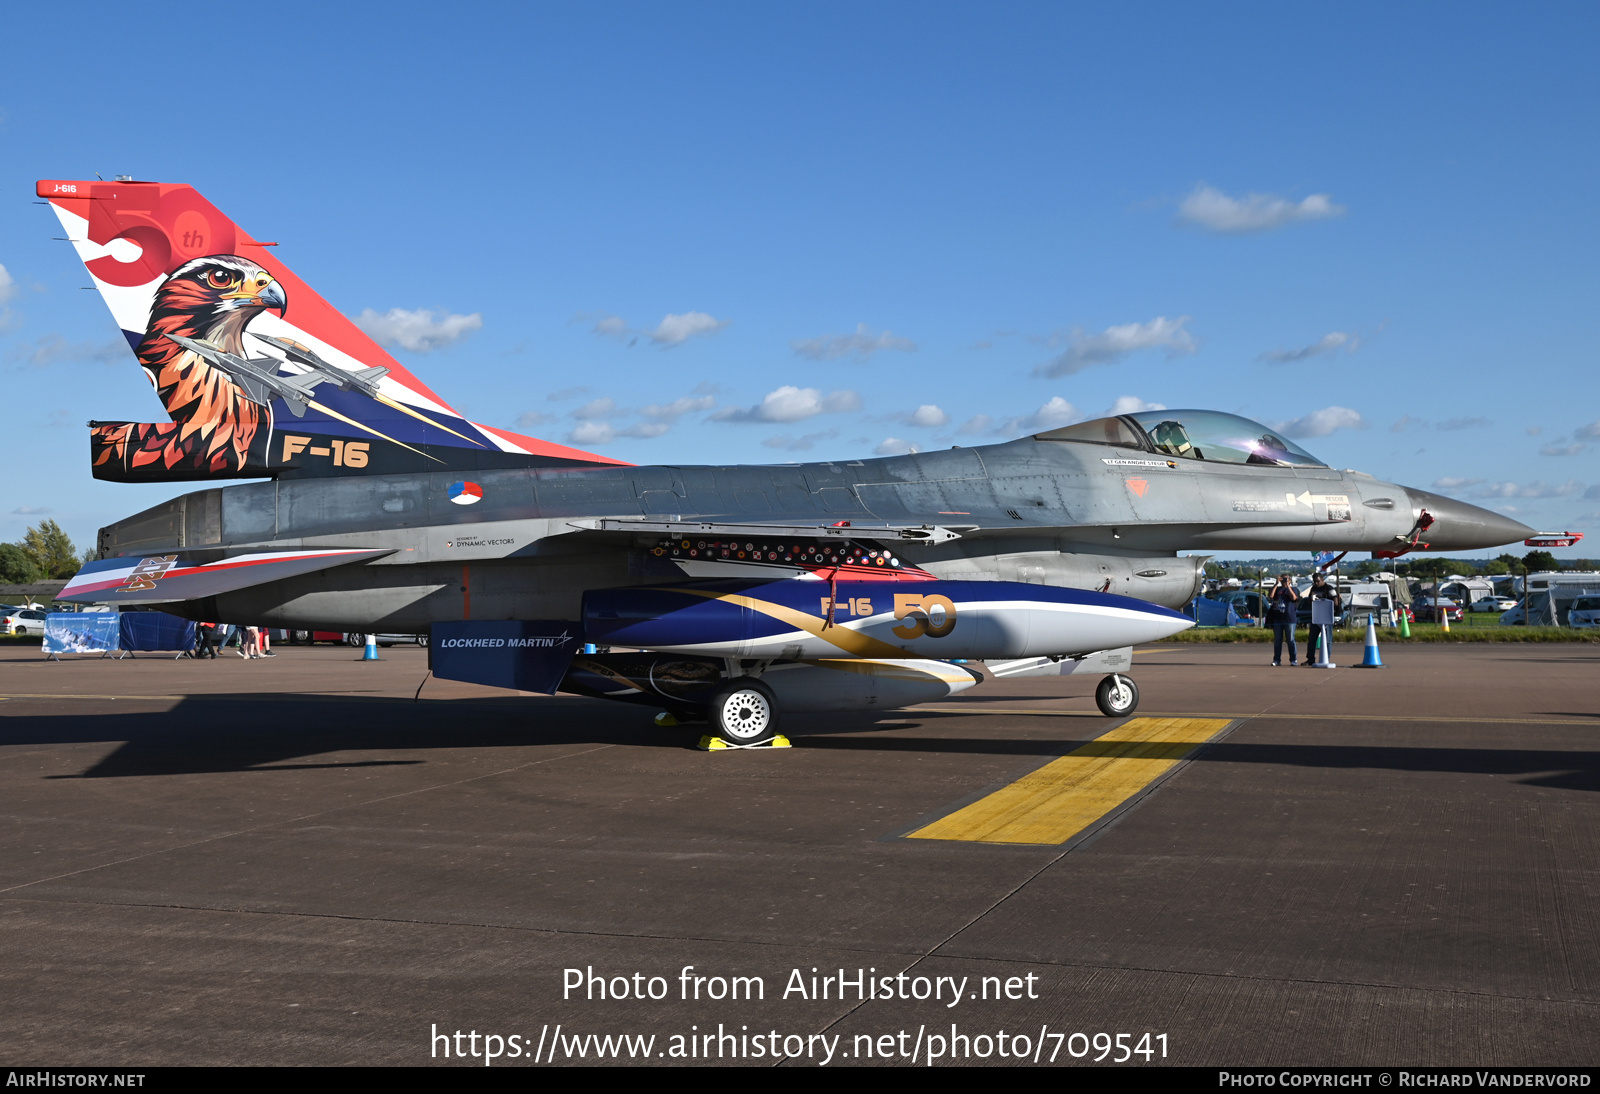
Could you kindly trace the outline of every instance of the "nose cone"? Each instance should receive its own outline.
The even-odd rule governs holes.
[[[1536,530],[1511,518],[1474,505],[1425,491],[1407,487],[1415,520],[1424,509],[1434,518],[1434,522],[1420,537],[1433,551],[1450,551],[1494,547],[1526,539],[1536,534]]]

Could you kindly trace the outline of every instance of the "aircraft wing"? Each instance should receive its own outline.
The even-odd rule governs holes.
[[[395,552],[385,549],[322,549],[255,552],[217,558],[217,552],[181,552],[147,557],[131,556],[88,562],[55,599],[67,602],[132,605],[166,603],[199,599],[345,564],[368,561]]]

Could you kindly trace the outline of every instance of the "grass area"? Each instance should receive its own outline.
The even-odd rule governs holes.
[[[1397,628],[1379,628],[1377,632],[1379,644],[1416,642],[1437,643],[1600,643],[1600,629],[1580,629],[1559,627],[1493,626],[1472,626],[1453,622],[1448,634],[1437,624],[1412,624],[1410,639],[1402,638]],[[1271,628],[1249,627],[1196,628],[1160,641],[1198,643],[1271,643],[1273,636]],[[1334,643],[1364,644],[1365,626],[1334,630]],[[1307,642],[1307,629],[1297,630],[1297,642]]]

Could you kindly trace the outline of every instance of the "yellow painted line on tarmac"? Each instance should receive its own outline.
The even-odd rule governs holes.
[[[1138,717],[983,798],[908,834],[907,838],[1024,844],[1059,844],[1071,839],[1135,796],[1233,723],[1227,718]]]
[[[1433,715],[1327,713],[1280,713],[1269,710],[1251,713],[1206,713],[1203,717],[1237,720],[1271,719],[1292,720],[1363,721],[1394,723],[1494,724],[1600,726],[1600,717],[1588,720]],[[1096,710],[1083,711],[990,707],[974,704],[966,707],[943,707],[923,706],[903,708],[905,713],[993,714],[1080,718],[1103,716]],[[1149,717],[1192,717],[1192,714],[1152,712]]]

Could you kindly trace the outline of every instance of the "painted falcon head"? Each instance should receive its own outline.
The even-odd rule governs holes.
[[[151,318],[181,314],[189,320],[185,325],[196,331],[194,335],[235,354],[243,353],[243,328],[257,315],[266,310],[287,314],[287,298],[281,286],[273,276],[254,262],[235,255],[214,255],[192,260],[179,268],[158,288]]]

